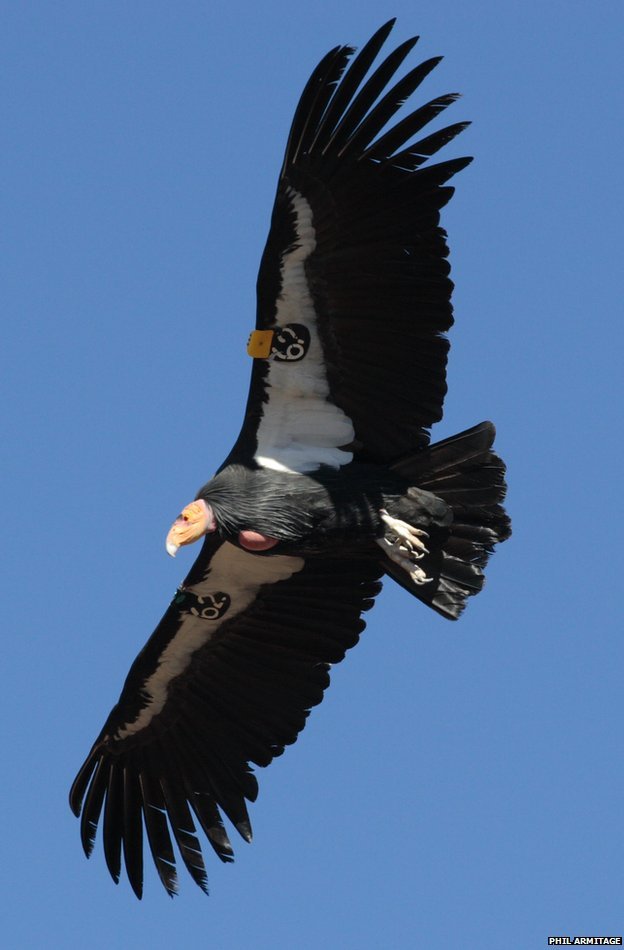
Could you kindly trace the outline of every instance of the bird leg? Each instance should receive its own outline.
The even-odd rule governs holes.
[[[428,534],[423,530],[416,528],[403,521],[391,517],[383,508],[380,512],[381,519],[387,526],[387,530],[382,538],[376,540],[390,559],[407,571],[412,581],[420,586],[432,580],[416,562],[429,552],[421,539],[428,538]]]

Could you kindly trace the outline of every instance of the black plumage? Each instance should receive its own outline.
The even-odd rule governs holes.
[[[421,166],[466,127],[462,122],[411,140],[457,97],[442,95],[385,128],[439,60],[431,58],[391,83],[416,41],[408,40],[373,67],[393,22],[378,31],[356,57],[349,47],[335,47],[317,66],[303,92],[292,123],[258,280],[256,331],[249,342],[254,366],[242,430],[228,458],[174,525],[170,550],[200,534],[205,536],[200,554],[151,638],[132,665],[121,695],[70,790],[71,807],[81,818],[81,841],[88,856],[101,822],[106,866],[118,882],[123,862],[134,893],[142,895],[144,833],[162,883],[171,895],[177,890],[176,852],[199,887],[208,888],[198,827],[222,861],[233,860],[224,815],[247,841],[252,837],[247,804],[259,791],[251,765],[266,766],[295,739],[329,683],[329,668],[356,644],[385,574],[442,615],[454,620],[483,583],[483,569],[495,544],[509,536],[509,522],[503,510],[504,465],[493,451],[494,427],[488,422],[429,447],[429,427],[440,419],[446,387],[447,337],[453,321],[446,237],[438,218],[452,191],[447,181],[471,160],[466,158]]]

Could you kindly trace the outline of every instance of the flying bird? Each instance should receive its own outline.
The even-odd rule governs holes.
[[[461,122],[418,136],[457,96],[442,94],[391,124],[390,120],[440,60],[431,58],[392,80],[417,41],[407,40],[374,65],[394,23],[390,20],[358,52],[347,46],[334,47],[314,69],[296,108],[279,177],[270,228],[258,275],[256,328],[247,341],[252,364],[250,390],[241,432],[228,458],[174,522],[165,542],[169,554],[203,537],[200,553],[157,627],[131,668],[119,698],[74,782],[69,798],[89,857],[100,821],[106,865],[117,883],[123,862],[134,893],[142,895],[144,833],[160,879],[170,896],[178,890],[174,847],[197,885],[208,890],[198,828],[223,862],[234,859],[224,816],[247,842],[252,838],[247,803],[256,799],[258,787],[251,765],[266,766],[295,740],[329,683],[328,671],[358,640],[385,574],[442,616],[455,620],[483,583],[483,569],[495,545],[510,535],[509,521],[501,505],[505,489],[503,463],[493,450],[494,428],[489,421],[432,445],[428,430],[442,415],[452,311],[447,245],[439,214],[454,192],[447,182],[471,160],[456,158],[432,164],[427,161],[467,126]]]

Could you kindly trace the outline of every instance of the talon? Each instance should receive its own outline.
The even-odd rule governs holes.
[[[408,573],[413,582],[419,585],[425,584],[431,580],[420,567],[416,566],[415,562],[421,559],[429,552],[421,539],[429,537],[428,533],[422,529],[416,528],[403,521],[391,517],[383,508],[380,512],[381,519],[389,529],[382,538],[377,539],[377,543],[384,549],[388,557]]]
[[[434,578],[429,577],[420,569],[419,572],[415,571],[410,572],[410,576],[414,583],[421,586],[432,581]]]

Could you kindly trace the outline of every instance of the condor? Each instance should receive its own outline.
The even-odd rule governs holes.
[[[453,193],[447,182],[471,160],[463,157],[428,165],[428,159],[466,127],[461,122],[419,137],[422,129],[456,99],[453,94],[434,98],[394,124],[389,121],[439,61],[432,58],[392,80],[417,40],[410,39],[373,66],[394,24],[391,20],[357,54],[347,46],[334,47],[313,71],[296,109],[279,178],[269,234],[258,277],[256,326],[247,343],[252,362],[250,393],[241,432],[228,458],[173,524],[165,542],[169,552],[204,537],[199,556],[128,675],[123,691],[73,784],[69,802],[81,822],[82,845],[89,856],[100,819],[107,868],[117,883],[123,858],[133,892],[142,895],[144,832],[161,881],[170,895],[178,889],[173,843],[196,884],[208,889],[197,825],[222,861],[232,861],[233,852],[223,820],[224,815],[247,842],[252,838],[246,802],[256,799],[257,783],[250,764],[265,766],[295,740],[329,682],[328,670],[357,642],[385,574],[439,614],[454,620],[483,584],[483,569],[495,544],[509,536],[509,521],[503,510],[504,466],[492,449],[495,428],[488,421],[431,446],[429,428],[441,418],[452,311],[447,247],[439,213]]]

